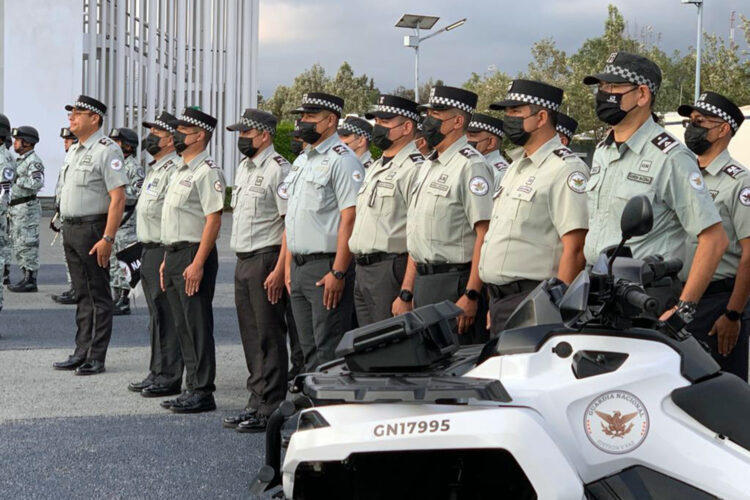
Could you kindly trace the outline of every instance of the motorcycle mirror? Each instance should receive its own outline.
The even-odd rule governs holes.
[[[588,299],[590,287],[590,278],[588,273],[583,269],[568,287],[566,292],[560,301],[559,306],[560,314],[564,324],[568,327],[572,327],[585,312],[588,304]]]
[[[620,222],[623,241],[636,236],[641,236],[650,232],[653,226],[653,211],[652,206],[648,198],[644,195],[639,195],[630,199],[627,203],[623,211]]]

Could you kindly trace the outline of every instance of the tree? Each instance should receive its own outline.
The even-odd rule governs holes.
[[[379,93],[379,89],[375,88],[373,80],[368,77],[364,74],[357,78],[348,62],[344,62],[333,79],[328,80],[324,91],[343,98],[345,102],[344,107],[344,114],[355,113],[361,115],[368,111],[371,106],[376,103]]]
[[[440,86],[444,85],[443,80],[439,79],[434,81],[431,77],[429,80],[421,84],[419,88],[419,104],[424,104],[428,102],[431,88],[435,86]],[[403,86],[400,86],[392,91],[392,94],[412,100],[414,100],[414,91],[413,87],[407,88]]]
[[[510,83],[512,79],[506,74],[500,71],[497,71],[489,75],[481,75],[473,73],[469,80],[463,84],[464,88],[477,94],[478,98],[477,111],[497,116],[499,112],[489,111],[489,105],[503,98],[507,92]]]

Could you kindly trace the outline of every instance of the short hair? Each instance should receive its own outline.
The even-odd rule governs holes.
[[[557,122],[558,112],[542,106],[535,104],[528,104],[533,114],[535,114],[542,110],[547,111],[549,117],[549,121],[551,122],[553,128],[556,128]]]
[[[471,113],[466,112],[462,110],[456,108],[455,110],[456,110],[458,116],[462,116],[464,118],[463,122],[462,131],[465,132],[467,130],[472,117]]]

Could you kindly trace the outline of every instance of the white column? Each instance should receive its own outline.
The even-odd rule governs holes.
[[[115,112],[113,116],[115,123],[123,123],[125,118],[125,103],[127,79],[126,78],[127,74],[125,52],[126,22],[126,4],[128,0],[116,0],[116,45],[114,75],[114,92]]]
[[[145,106],[145,119],[152,121],[155,115],[155,109],[158,103],[157,82],[160,76],[160,72],[157,72],[156,62],[158,49],[157,40],[158,18],[158,0],[148,0],[148,14],[147,21],[148,39],[147,51],[148,69],[146,73],[147,87]],[[136,129],[140,132],[142,128],[139,123]]]
[[[213,71],[213,62],[212,43],[211,43],[213,19],[212,14],[212,0],[202,0],[203,5],[202,26],[202,52],[198,55],[202,62],[201,87],[201,105],[205,112],[215,116],[211,100],[211,79]]]
[[[185,106],[185,87],[186,59],[185,55],[187,18],[186,14],[187,2],[183,1],[177,0],[176,5],[177,16],[176,17],[176,29],[177,33],[176,42],[176,73],[175,77],[176,81],[175,86],[176,91],[175,104],[176,115],[179,116]]]

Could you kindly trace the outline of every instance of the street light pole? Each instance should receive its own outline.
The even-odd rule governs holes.
[[[697,102],[700,95],[701,67],[702,49],[702,31],[703,9],[703,4],[704,0],[680,0],[684,4],[692,4],[696,6],[698,10],[697,35],[696,48],[695,85],[694,94],[694,102]]]
[[[415,102],[419,103],[419,24],[417,24],[416,29],[416,33],[417,43],[414,47],[415,53],[415,84],[414,88]]]

